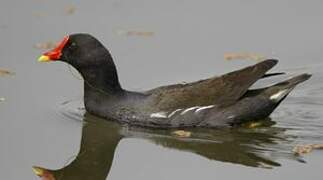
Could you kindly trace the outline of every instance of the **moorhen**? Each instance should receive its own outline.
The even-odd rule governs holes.
[[[109,52],[96,38],[89,34],[78,33],[67,36],[52,50],[42,55],[38,60],[42,62],[57,61],[62,61],[71,65],[79,71],[84,80],[84,102],[86,110],[90,113],[108,119],[112,119],[121,123],[132,125],[148,127],[165,128],[206,127],[229,127],[238,126],[250,120],[260,120],[268,117],[293,89],[298,84],[310,78],[311,74],[302,74],[282,82],[263,88],[250,90],[249,88],[258,80],[262,78],[278,74],[266,74],[279,60],[268,59],[251,66],[216,77],[185,84],[176,84],[167,86],[163,86],[144,92],[140,92],[128,91],[122,88],[119,82],[116,67]]]

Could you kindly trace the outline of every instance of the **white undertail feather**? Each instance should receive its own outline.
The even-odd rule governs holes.
[[[291,87],[291,89],[287,89],[281,90],[274,94],[270,96],[270,100],[272,100],[276,102],[280,101],[280,100],[286,96],[292,89]]]

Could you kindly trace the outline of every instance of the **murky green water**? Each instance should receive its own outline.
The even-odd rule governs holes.
[[[2,1],[0,5],[0,67],[15,72],[15,75],[0,76],[0,125],[0,177],[7,180],[26,179],[40,179],[32,173],[32,166],[36,165],[49,169],[56,179],[69,179],[99,180],[108,178],[112,180],[143,179],[212,179],[216,178],[229,179],[291,179],[321,179],[322,151],[314,151],[304,157],[295,157],[291,151],[296,144],[323,143],[323,92],[322,53],[323,43],[322,2],[318,1],[307,2],[303,1],[205,1],[201,2],[178,0],[174,1],[128,0],[94,1],[65,1],[31,0],[29,1]],[[288,76],[304,72],[312,73],[313,77],[305,83],[297,87],[272,115],[268,126],[251,129],[244,128],[215,130],[209,129],[194,129],[190,138],[175,138],[170,130],[157,130],[128,127],[100,119],[84,113],[82,107],[82,83],[66,64],[60,63],[39,64],[35,59],[44,51],[35,48],[39,42],[58,41],[67,33],[88,32],[99,38],[111,51],[118,69],[121,82],[124,88],[134,90],[143,90],[171,83],[196,80],[230,71],[254,63],[250,61],[223,61],[223,54],[227,52],[254,52],[281,60],[275,71],[288,71]],[[259,82],[258,87],[287,77],[280,77]],[[147,32],[140,35],[128,32]]]

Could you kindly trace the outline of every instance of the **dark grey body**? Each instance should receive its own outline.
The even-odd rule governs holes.
[[[266,88],[255,90],[248,90],[256,81],[262,78],[280,74],[282,73],[266,74],[267,71],[277,64],[278,60],[270,59],[263,61],[251,66],[216,77],[185,84],[178,84],[160,87],[144,92],[131,92],[123,89],[120,85],[116,67],[108,50],[95,38],[88,34],[75,34],[69,36],[69,39],[62,50],[61,60],[70,64],[78,70],[84,79],[84,102],[87,111],[95,115],[108,119],[113,119],[121,123],[140,126],[166,128],[191,127],[225,127],[238,125],[249,120],[256,120],[265,118],[270,115],[277,106],[297,84],[307,80],[311,75],[305,74],[297,76],[291,79]]]
[[[186,110],[190,108],[181,108],[175,109],[169,112],[162,111],[156,107],[150,106],[152,96],[145,93],[131,92],[124,92],[116,96],[111,97],[110,95],[100,91],[85,84],[85,102],[86,110],[91,113],[99,116],[105,118],[113,119],[118,122],[139,126],[163,128],[194,127],[209,127],[213,128],[218,127],[228,127],[237,126],[248,121],[264,119],[270,115],[280,103],[297,84],[308,79],[310,75],[304,74],[267,88],[247,91],[245,95],[235,103],[230,105],[213,104],[215,105],[211,108],[203,109],[196,113],[198,107],[181,114]],[[160,112],[165,112],[166,117],[151,117],[151,114],[162,113]],[[286,89],[286,92],[274,99],[270,99],[270,97]],[[175,112],[171,117],[167,117],[173,112]]]

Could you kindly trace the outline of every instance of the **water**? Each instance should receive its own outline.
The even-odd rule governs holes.
[[[22,1],[1,1],[0,22],[0,67],[13,71],[16,75],[0,77],[0,96],[6,99],[0,103],[0,177],[7,180],[26,179],[38,179],[32,171],[34,165],[55,170],[52,174],[58,174],[57,179],[143,179],[208,179],[212,178],[235,179],[240,178],[259,179],[288,179],[321,178],[322,151],[315,151],[303,157],[295,157],[291,151],[296,144],[323,143],[322,103],[323,93],[321,50],[323,46],[322,29],[322,1],[270,1],[266,2],[252,1],[162,1],[140,0],[86,1],[82,2],[38,0]],[[58,41],[67,33],[88,32],[99,38],[110,50],[115,60],[123,87],[132,90],[143,90],[162,85],[185,81],[187,82],[224,73],[254,63],[250,61],[235,61],[229,62],[222,59],[225,52],[254,52],[281,60],[275,71],[285,70],[291,75],[305,72],[312,73],[313,77],[305,83],[297,87],[271,116],[270,126],[251,129],[244,128],[215,130],[207,129],[190,130],[193,135],[189,138],[175,138],[170,130],[154,130],[121,126],[112,122],[104,121],[83,112],[81,100],[83,92],[82,81],[78,80],[64,63],[55,63],[41,64],[35,61],[44,50],[33,48],[36,43],[50,41]],[[150,36],[126,36],[123,31],[138,31],[155,32]],[[261,86],[286,77],[279,77],[257,83]],[[66,7],[75,7],[75,12],[66,12]]]

